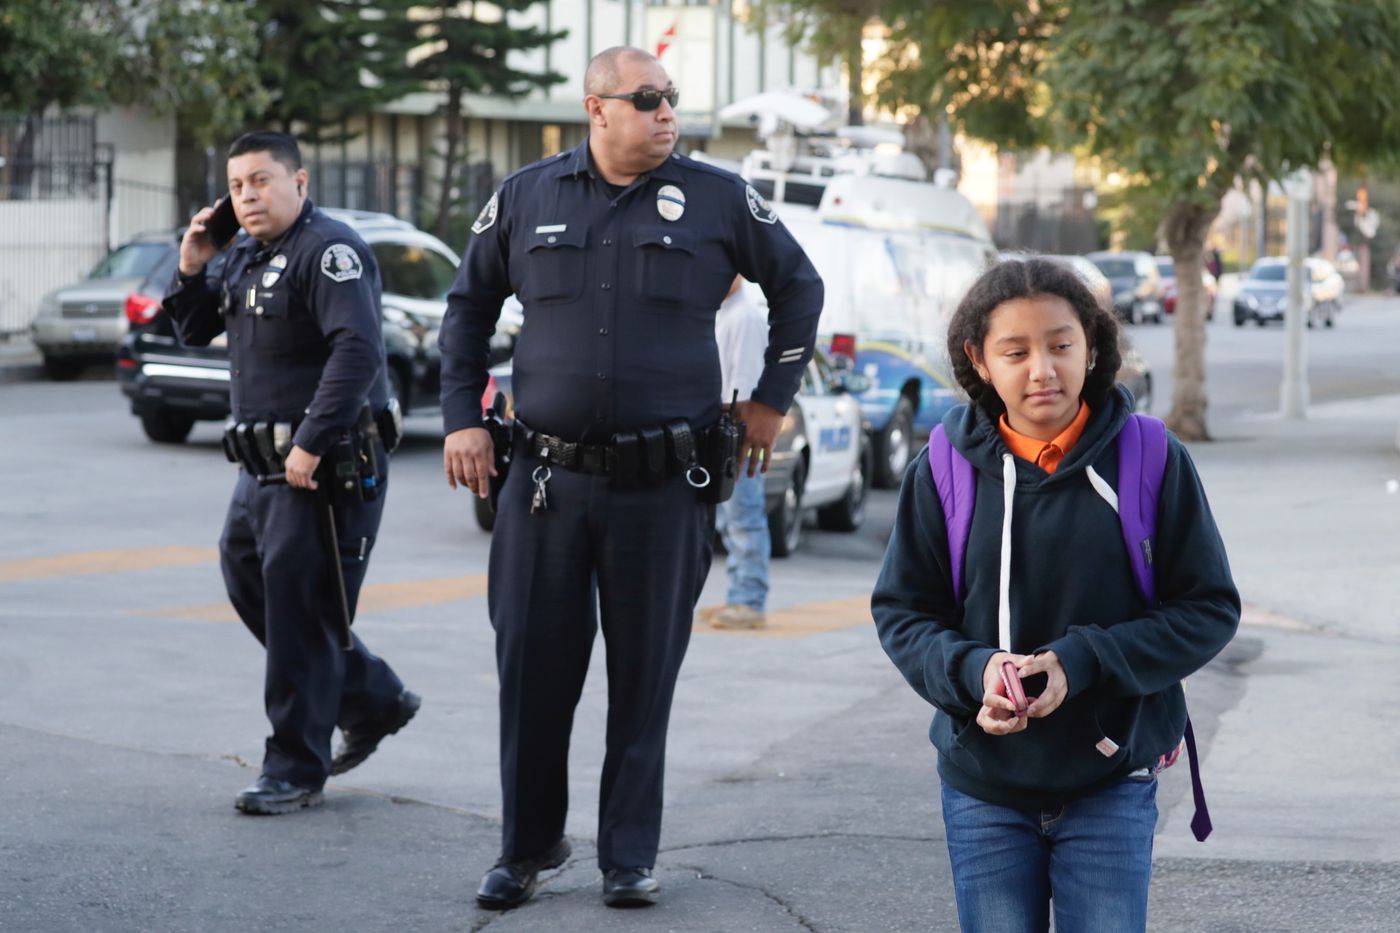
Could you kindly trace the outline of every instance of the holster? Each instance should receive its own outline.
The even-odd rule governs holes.
[[[499,496],[510,470],[513,454],[513,425],[507,422],[505,416],[506,403],[504,393],[498,392],[490,408],[483,410],[483,425],[490,435],[493,446],[494,464],[496,475],[489,480],[489,497],[493,511],[497,507]]]
[[[732,407],[723,412],[719,420],[700,435],[698,446],[698,462],[709,474],[711,482],[700,490],[701,501],[711,504],[718,504],[728,500],[732,495],[738,477],[739,461],[745,430],[744,424],[735,420]]]
[[[391,398],[387,406],[376,416],[375,421],[379,436],[387,453],[392,453],[396,451],[403,437],[403,419],[401,406],[397,398]]]

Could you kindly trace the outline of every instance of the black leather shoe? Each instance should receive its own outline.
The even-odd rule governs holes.
[[[543,870],[555,868],[563,864],[572,852],[567,838],[562,838],[545,853],[539,857],[500,861],[483,877],[476,896],[479,906],[492,910],[506,910],[519,906],[531,898],[535,893],[538,873]]]
[[[613,869],[604,872],[603,881],[603,900],[607,907],[631,907],[650,906],[657,902],[659,895],[659,883],[652,877],[652,868],[637,867]]]
[[[261,775],[253,785],[244,789],[236,796],[235,807],[245,813],[257,815],[276,815],[289,813],[304,808],[314,807],[323,803],[323,794],[320,788],[303,787],[282,779]]]
[[[421,697],[405,689],[394,705],[380,717],[352,730],[342,730],[342,741],[331,760],[330,775],[337,775],[347,772],[362,763],[375,751],[382,740],[388,736],[396,733],[412,719],[421,705]]]

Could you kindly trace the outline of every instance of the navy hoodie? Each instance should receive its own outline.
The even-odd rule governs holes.
[[[1116,490],[1118,477],[1116,437],[1132,411],[1131,395],[1120,387],[1092,414],[1080,439],[1053,474],[1013,456],[1016,474],[1010,537],[1011,651],[1021,654],[1055,650],[1067,675],[1069,695],[1055,712],[1011,736],[989,736],[974,722],[983,696],[983,671],[996,649],[1003,520],[1003,455],[1010,455],[992,416],[975,404],[956,407],[942,420],[950,441],[974,466],[977,476],[976,504],[964,562],[965,601],[960,607],[953,593],[945,520],[924,449],[904,475],[895,526],[871,601],[874,620],[884,649],[913,688],[937,709],[930,731],[942,779],[961,792],[992,803],[1025,809],[1049,809],[1113,782],[1176,748],[1184,732],[1186,712],[1181,680],[1207,663],[1230,641],[1238,625],[1240,604],[1221,539],[1193,464],[1182,443],[1171,435],[1157,518],[1154,567],[1158,606],[1147,606],[1137,591],[1116,512],[1089,483],[1088,466]],[[1026,680],[1027,695],[1039,693],[1044,675]]]

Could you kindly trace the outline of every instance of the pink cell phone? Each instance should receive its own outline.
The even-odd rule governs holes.
[[[1011,661],[1004,661],[1001,670],[1001,674],[1007,697],[1012,701],[1018,716],[1025,714],[1028,709],[1028,702],[1024,691],[1016,664]]]

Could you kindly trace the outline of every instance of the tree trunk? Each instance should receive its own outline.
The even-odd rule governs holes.
[[[448,96],[446,108],[446,151],[444,155],[443,175],[434,230],[439,239],[449,240],[452,200],[458,169],[458,157],[463,121],[461,110],[463,89],[460,83],[451,80],[448,87]]]
[[[849,90],[848,111],[848,124],[852,126],[863,125],[863,23],[852,30],[844,55]]]
[[[1219,199],[1212,208],[1183,200],[1171,204],[1163,223],[1164,236],[1175,266],[1178,294],[1175,312],[1175,354],[1171,410],[1165,419],[1169,428],[1184,441],[1210,440],[1206,417],[1208,399],[1206,389],[1206,298],[1202,278],[1204,244],[1212,222],[1219,213]]]

